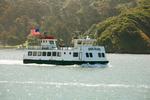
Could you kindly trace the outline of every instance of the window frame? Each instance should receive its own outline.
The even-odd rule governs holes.
[[[90,56],[88,57],[92,58],[93,57],[93,53],[89,53]]]
[[[42,56],[42,52],[40,50],[37,54],[37,56]]]
[[[61,57],[61,52],[57,52],[57,57]]]
[[[49,41],[49,44],[54,44],[54,41]]]
[[[101,58],[102,56],[102,54],[100,53],[98,53],[98,57]]]
[[[73,52],[69,52],[69,55],[73,54],[71,53]]]
[[[86,57],[89,58],[89,53],[86,53]]]
[[[73,52],[73,57],[79,57],[79,53],[77,52]]]
[[[32,51],[28,51],[28,56],[32,56]]]
[[[42,54],[42,56],[46,56],[47,55],[45,51],[43,51]]]
[[[47,56],[51,56],[53,54],[51,52],[47,52]]]
[[[56,52],[52,52],[52,56],[55,57],[57,56],[57,53]]]
[[[105,53],[102,53],[102,57],[105,57]]]
[[[37,56],[37,51],[33,51],[33,56]]]

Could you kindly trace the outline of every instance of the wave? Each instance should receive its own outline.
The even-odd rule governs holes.
[[[96,68],[100,68],[111,67],[113,66],[110,64],[82,64],[81,67]]]
[[[55,65],[41,64],[33,64],[35,63],[31,64],[24,64],[22,60],[0,60],[0,64],[7,65],[20,65],[33,66],[55,66]]]
[[[17,64],[18,65],[22,65],[24,63],[20,60],[0,60],[0,64],[9,65],[13,65]]]
[[[105,83],[98,84],[86,83],[72,82],[50,82],[36,81],[0,81],[0,84],[14,84],[27,85],[25,84],[32,85],[53,85],[57,87],[64,86],[70,86],[85,87],[95,87],[110,88],[139,88],[146,89],[150,89],[150,85],[143,85],[145,84],[141,85],[137,85],[123,84],[103,84]]]

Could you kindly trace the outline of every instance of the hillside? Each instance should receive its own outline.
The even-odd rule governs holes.
[[[53,34],[56,37],[63,40],[66,45],[69,45],[71,40],[74,35],[89,35],[93,37],[97,37],[97,44],[105,46],[107,51],[110,52],[136,53],[150,53],[150,5],[150,0],[0,0],[0,45],[14,45],[23,44],[27,39],[30,33],[30,29],[34,27],[39,28],[41,33],[46,32],[49,34]]]
[[[69,43],[69,42],[74,34],[80,35],[82,33],[86,32],[92,25],[96,23],[101,22],[107,18],[121,14],[120,9],[129,8],[136,6],[136,0],[105,0],[0,0],[0,42],[4,45],[13,45],[20,44],[25,42],[29,34],[32,27],[36,27],[40,28],[41,33],[45,31],[50,33],[48,34],[53,34],[58,38],[59,38],[63,39],[65,43]],[[68,38],[65,37],[67,36]]]
[[[92,26],[88,31],[89,34],[90,32],[92,36],[97,37],[97,43],[100,45],[105,45],[107,52],[126,53],[150,53],[150,0],[142,0],[138,5],[137,7],[126,10],[128,11],[123,12],[118,16],[110,18],[109,18],[103,22],[101,22]]]

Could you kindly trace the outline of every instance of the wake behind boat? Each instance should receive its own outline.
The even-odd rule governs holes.
[[[26,64],[31,63],[44,64],[48,64],[65,65],[71,65],[78,64],[76,65],[87,64],[106,64],[109,62],[106,57],[105,50],[106,49],[102,46],[95,46],[92,44],[96,41],[95,39],[91,39],[87,37],[88,38],[80,39],[74,39],[73,42],[74,46],[72,47],[59,47],[57,44],[57,39],[56,39],[52,36],[46,36],[48,35],[39,38],[39,46],[29,46],[24,55],[23,59],[23,63]]]

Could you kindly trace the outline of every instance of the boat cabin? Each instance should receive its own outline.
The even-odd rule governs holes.
[[[57,47],[57,43],[56,45],[57,40],[55,39],[41,39],[40,43],[41,41],[41,45],[42,49],[56,49]]]
[[[91,39],[87,37],[86,39],[75,39],[73,40],[74,46],[74,47],[87,46],[92,46],[96,40],[97,39]]]

